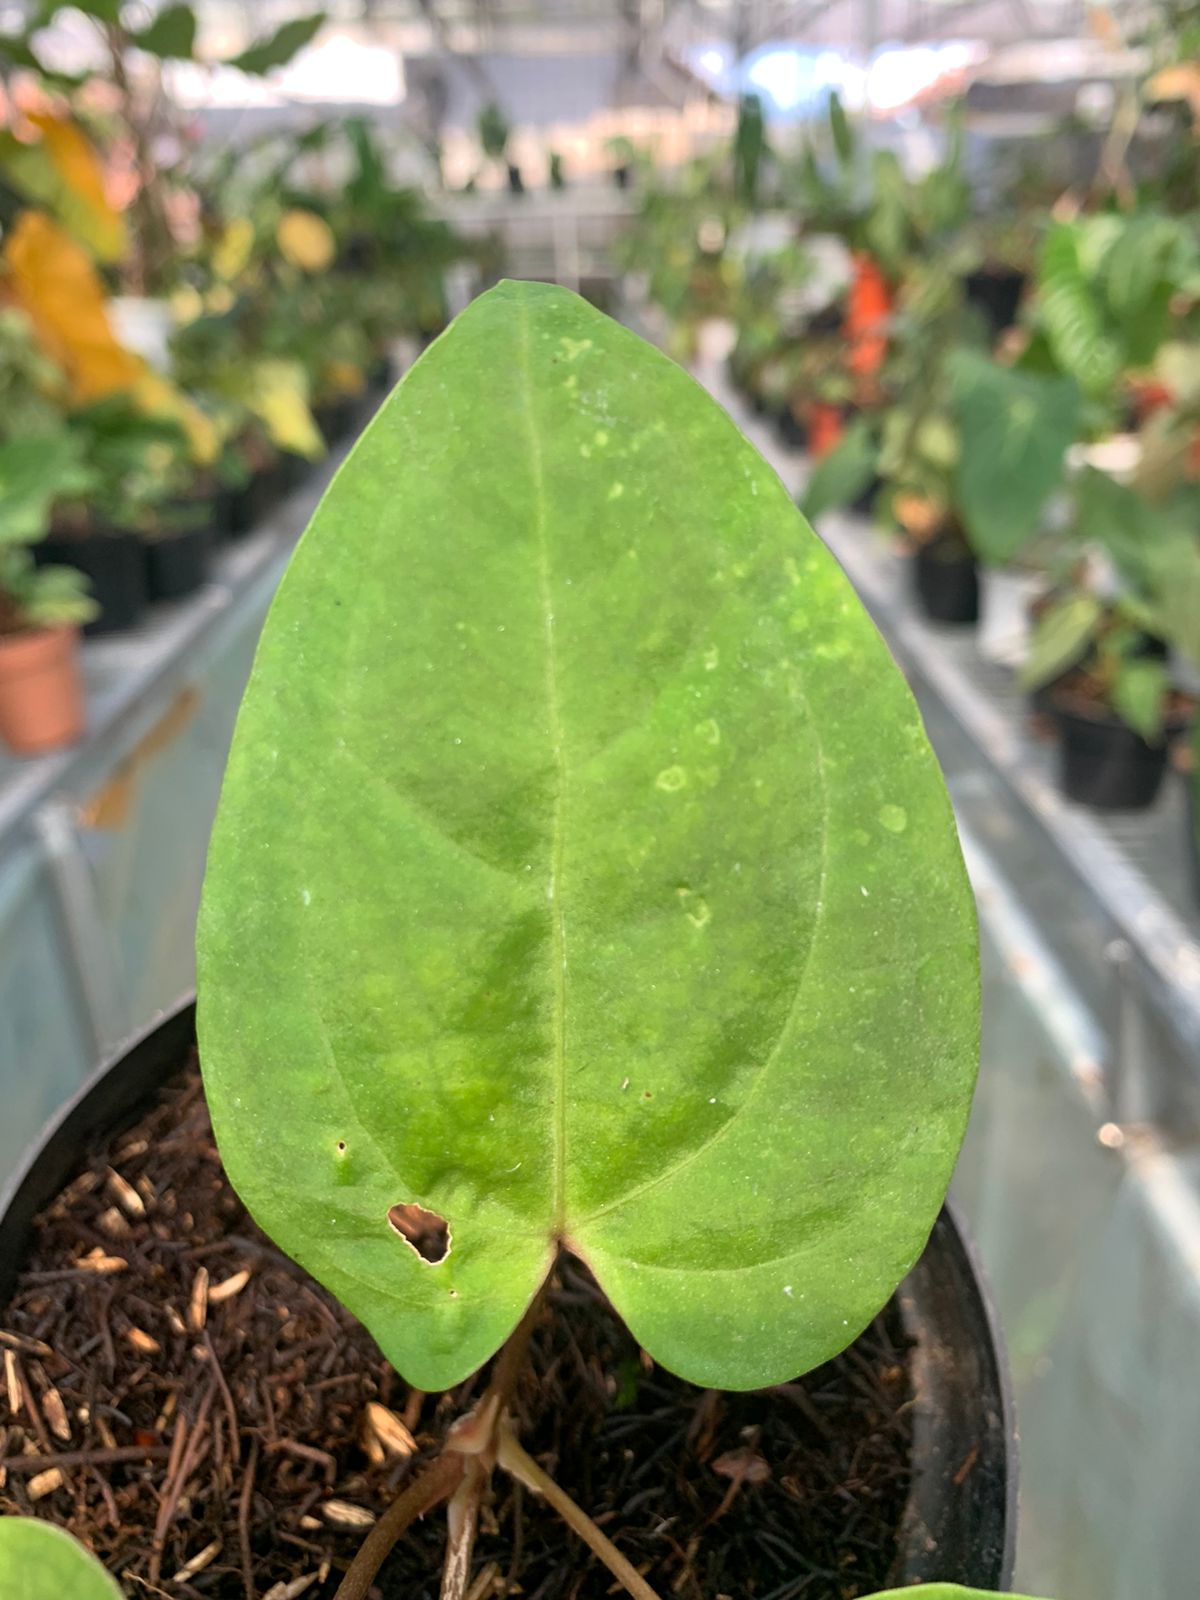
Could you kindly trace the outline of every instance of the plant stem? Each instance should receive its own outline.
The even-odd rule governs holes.
[[[393,1546],[411,1523],[444,1500],[451,1499],[451,1530],[442,1594],[455,1594],[459,1566],[464,1577],[469,1569],[479,1505],[496,1455],[498,1425],[507,1408],[527,1355],[530,1337],[540,1312],[550,1274],[501,1352],[483,1400],[450,1428],[443,1451],[390,1505],[359,1548],[335,1595],[333,1600],[364,1600],[371,1583]]]
[[[139,295],[150,295],[156,288],[156,272],[164,265],[171,241],[166,215],[160,203],[159,178],[153,151],[153,111],[143,116],[137,95],[129,79],[126,54],[130,44],[129,36],[118,23],[98,24],[108,47],[112,79],[120,95],[125,129],[132,143],[137,186],[131,208],[134,231],[132,257],[125,269],[131,280],[126,287]]]
[[[499,1430],[497,1462],[524,1486],[543,1497],[614,1575],[634,1600],[661,1600],[627,1559],[583,1510],[538,1464],[519,1444],[506,1421],[502,1421]]]
[[[465,1600],[470,1578],[470,1571],[481,1502],[490,1477],[490,1470],[478,1455],[467,1458],[463,1479],[448,1505],[448,1536],[440,1596],[440,1600]]]
[[[361,1545],[334,1596],[334,1600],[364,1600],[381,1565],[398,1539],[411,1523],[455,1492],[465,1473],[466,1459],[458,1452],[448,1451],[433,1460],[417,1478],[392,1502]]]

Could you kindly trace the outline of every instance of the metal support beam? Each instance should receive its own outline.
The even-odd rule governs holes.
[[[79,836],[75,806],[64,800],[52,800],[36,812],[33,825],[43,847],[57,899],[67,957],[89,1032],[94,1061],[100,1062],[128,1032],[131,1025],[116,962],[97,902],[93,878]]]

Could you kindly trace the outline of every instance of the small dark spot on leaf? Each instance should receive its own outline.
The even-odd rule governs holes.
[[[339,1140],[336,1147],[339,1154],[344,1154],[347,1148],[345,1140]]]
[[[449,1255],[451,1243],[449,1226],[444,1218],[414,1203],[404,1203],[391,1206],[386,1216],[389,1224],[425,1263],[435,1265],[440,1263]]]
[[[652,1098],[652,1092],[648,1090],[643,1092],[643,1098],[648,1099]]]

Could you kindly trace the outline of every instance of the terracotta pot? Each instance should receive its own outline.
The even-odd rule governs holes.
[[[78,630],[62,625],[0,638],[0,736],[16,754],[32,754],[61,747],[79,738],[84,731],[84,705],[78,653]]]
[[[844,331],[850,346],[847,362],[850,371],[860,377],[872,376],[880,371],[887,354],[887,323],[892,311],[892,296],[890,288],[877,263],[867,253],[857,253],[854,259],[854,276],[848,294]]]
[[[817,402],[811,406],[808,419],[808,449],[814,459],[819,459],[830,452],[839,441],[844,429],[842,408],[823,402]]]

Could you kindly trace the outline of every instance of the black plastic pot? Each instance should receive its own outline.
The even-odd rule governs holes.
[[[806,424],[796,417],[790,405],[786,404],[779,411],[776,422],[777,435],[780,441],[785,447],[802,451],[808,447],[808,430]]]
[[[192,594],[207,581],[212,544],[212,534],[208,526],[168,534],[145,543],[145,554],[149,592],[152,600],[177,600]]]
[[[1193,890],[1196,899],[1200,903],[1200,770],[1194,770],[1184,774],[1185,792],[1185,847],[1190,867]]]
[[[313,470],[313,462],[306,457],[286,450],[281,456],[279,464],[272,470],[277,476],[280,497],[288,495],[303,485]]]
[[[254,472],[244,485],[229,492],[228,507],[228,525],[230,534],[236,538],[254,531],[273,509],[285,491],[283,476],[278,464]]]
[[[361,399],[344,396],[322,402],[314,411],[314,416],[323,437],[330,444],[339,442],[358,429]]]
[[[1020,303],[1027,281],[1027,275],[1011,268],[990,268],[967,273],[965,283],[968,303],[980,310],[986,319],[993,339],[997,338],[1015,323]]]
[[[923,612],[930,620],[951,624],[966,625],[978,622],[980,597],[978,564],[973,554],[955,539],[936,538],[918,545],[913,560],[915,590]]]
[[[96,532],[80,538],[49,536],[33,548],[37,566],[65,564],[76,568],[89,579],[91,595],[100,607],[99,613],[83,630],[88,636],[98,636],[132,628],[141,620],[149,601],[146,565],[142,540],[134,534],[121,532]]]
[[[399,378],[395,361],[389,356],[383,355],[376,358],[370,367],[367,375],[368,389],[376,393],[389,393]],[[431,339],[423,337],[420,342],[422,349],[426,348]]]
[[[912,1348],[914,1390],[912,1487],[902,1529],[895,1582],[900,1585],[937,1580],[990,1589],[1006,1589],[1011,1581],[1015,1538],[1017,1462],[1015,1430],[1006,1358],[994,1311],[977,1260],[950,1208],[945,1208],[936,1222],[924,1254],[897,1291],[896,1303]],[[134,1120],[150,1095],[184,1064],[194,1043],[194,1006],[189,1000],[154,1024],[101,1067],[49,1124],[0,1196],[0,1309],[11,1297],[26,1253],[35,1216],[59,1193],[93,1141],[113,1134]]]
[[[884,486],[884,480],[879,474],[875,473],[864,488],[850,503],[850,509],[862,516],[868,516],[872,515],[876,498]]]
[[[1114,713],[1102,708],[1076,708],[1055,697],[1049,702],[1060,733],[1060,780],[1063,793],[1072,801],[1100,810],[1142,810],[1154,803],[1168,767],[1169,743],[1167,737],[1152,745]]]

